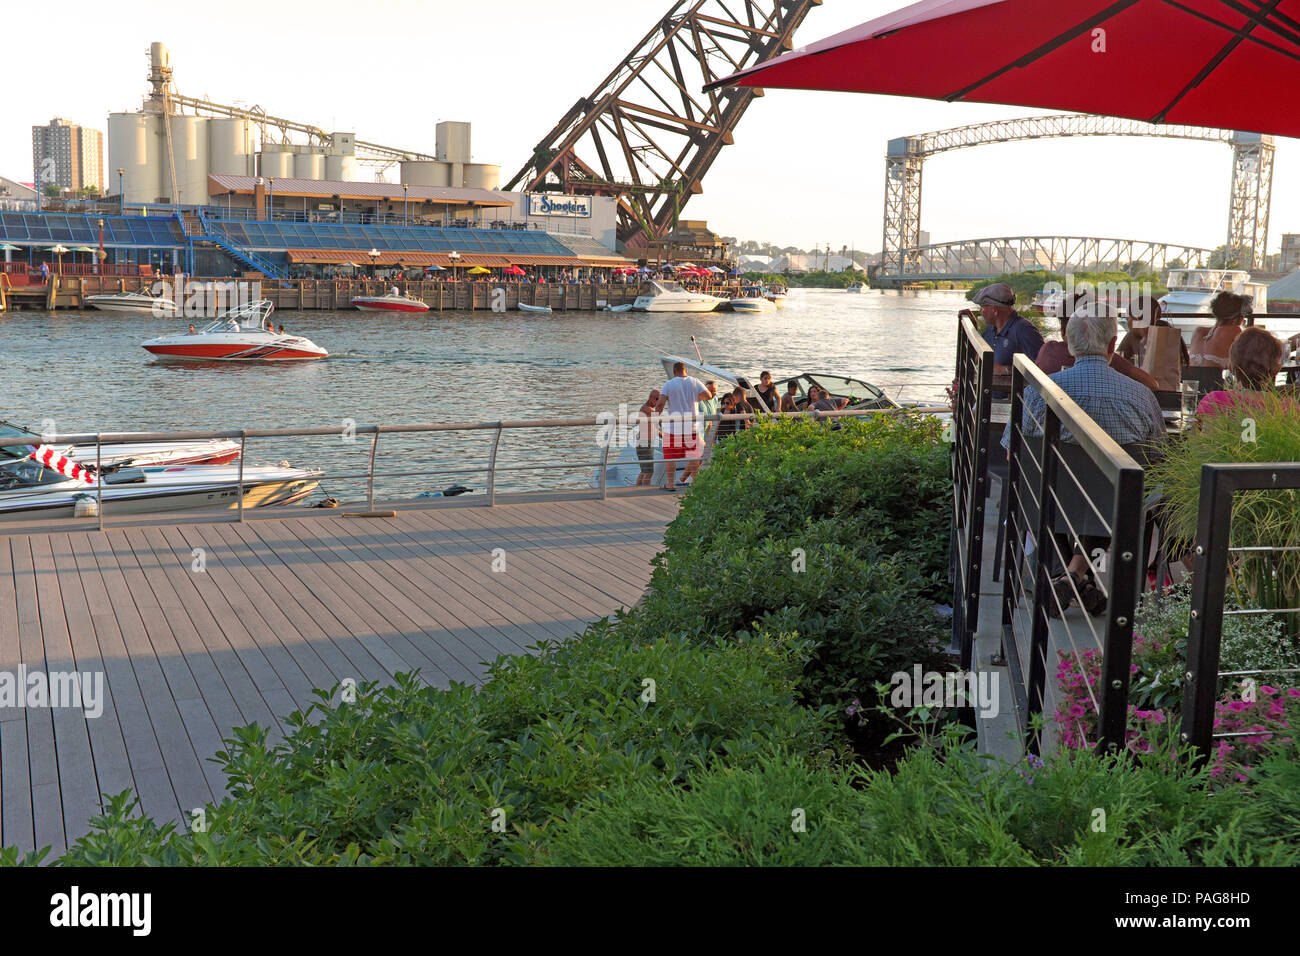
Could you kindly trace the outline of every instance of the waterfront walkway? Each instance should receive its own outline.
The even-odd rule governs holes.
[[[160,820],[188,820],[188,811],[224,797],[224,776],[211,758],[234,727],[255,722],[281,736],[286,715],[313,702],[312,690],[351,680],[391,683],[393,674],[418,670],[430,685],[482,681],[488,663],[500,654],[523,654],[540,640],[562,639],[640,599],[679,499],[669,493],[612,493],[606,502],[578,492],[499,496],[495,508],[469,498],[395,505],[396,518],[343,518],[340,511],[259,510],[238,524],[227,515],[198,514],[113,521],[101,535],[88,520],[0,522],[0,674],[34,670],[103,673],[103,715],[88,719],[81,709],[0,706],[0,846],[52,847],[55,856],[85,832],[103,794],[134,789],[145,812]]]

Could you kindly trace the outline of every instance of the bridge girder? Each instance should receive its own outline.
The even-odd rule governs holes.
[[[1234,159],[1227,247],[1244,268],[1259,268],[1266,250],[1274,148],[1272,136],[1185,125],[1158,125],[1130,119],[1086,114],[1061,114],[1009,119],[898,138],[890,141],[886,161],[882,275],[911,279],[922,266],[919,250],[923,166],[926,159],[941,152],[995,143],[1075,136],[1138,136],[1206,141],[1232,145]]]
[[[967,280],[1025,271],[1076,272],[1126,271],[1132,263],[1142,263],[1148,270],[1163,271],[1176,261],[1189,268],[1207,264],[1214,251],[1199,247],[1142,240],[1092,237],[1023,236],[976,239],[929,245],[908,250],[916,269],[903,276],[882,273],[876,281]]]
[[[733,130],[747,106],[762,90],[735,88],[698,93],[710,82],[793,48],[792,36],[809,11],[823,0],[679,0],[590,96],[578,101],[534,150],[532,157],[507,184],[506,189],[551,190],[618,197],[618,238],[625,242],[661,238],[672,230],[689,197],[702,191],[702,180],[723,146],[733,142]]]

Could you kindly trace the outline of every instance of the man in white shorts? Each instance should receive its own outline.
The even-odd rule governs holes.
[[[667,409],[669,416],[662,426],[665,467],[665,490],[674,490],[677,461],[688,458],[699,458],[700,438],[697,428],[697,402],[710,400],[711,396],[701,381],[686,374],[684,363],[678,362],[673,365],[673,376],[660,389],[660,396],[655,409],[660,415]]]

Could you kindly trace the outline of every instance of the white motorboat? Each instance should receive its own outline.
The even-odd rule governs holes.
[[[549,307],[531,305],[519,303],[517,307],[520,311],[541,314],[551,314],[553,310]]]
[[[142,343],[144,349],[164,359],[199,361],[296,361],[322,359],[328,356],[327,351],[304,338],[274,331],[267,321],[274,307],[268,299],[241,305],[224,313],[201,330],[155,338]]]
[[[785,378],[772,382],[780,395],[785,395],[791,382],[796,384],[796,406],[801,409],[807,404],[809,392],[814,385],[826,390],[832,400],[848,399],[847,408],[859,410],[900,407],[878,388],[862,380],[829,373],[813,372]],[[681,361],[689,374],[703,381],[713,380],[718,383],[720,395],[723,390],[722,386],[725,382],[733,389],[738,386],[745,389],[747,397],[756,408],[761,408],[754,382],[758,382],[758,376],[746,377],[720,367],[678,356],[661,356],[660,361],[668,376],[672,377],[674,364]]]
[[[852,294],[860,294],[869,291],[869,285],[866,283],[860,282],[856,282],[846,287],[846,292]]]
[[[1064,304],[1065,299],[1063,290],[1043,289],[1036,293],[1028,308],[1038,310],[1044,316],[1060,317]]]
[[[772,302],[777,310],[782,310],[787,307],[789,300],[788,294],[785,291],[777,290],[775,291],[769,291],[766,296],[768,300]]]
[[[238,465],[182,465],[121,468],[103,476],[103,487],[66,477],[34,460],[29,459],[0,463],[0,514],[35,512],[57,516],[72,516],[79,499],[101,493],[106,515],[144,514],[212,507],[228,510],[238,507],[241,476]],[[303,500],[319,486],[321,472],[294,468],[245,465],[242,471],[243,507],[291,504]]]
[[[359,310],[369,312],[427,312],[431,308],[427,303],[413,296],[401,294],[395,285],[388,294],[380,296],[361,296],[351,300],[351,304]]]
[[[634,307],[632,304],[622,304],[624,305],[612,306],[607,305],[601,310],[605,312],[622,313],[632,311]]]
[[[1170,291],[1159,300],[1165,314],[1170,315],[1170,324],[1183,330],[1185,336],[1198,326],[1211,327],[1214,323],[1211,304],[1215,296],[1224,291],[1249,296],[1252,300],[1251,307],[1254,312],[1267,312],[1267,285],[1260,283],[1252,282],[1250,274],[1243,270],[1217,269],[1172,269],[1168,275],[1167,284]]]
[[[85,304],[90,305],[99,310],[140,314],[149,314],[162,318],[175,317],[178,313],[175,303],[169,298],[162,296],[156,297],[140,292],[123,292],[91,295],[84,299]]]
[[[704,293],[685,290],[677,281],[658,279],[653,279],[649,281],[650,291],[637,297],[633,305],[635,311],[656,312],[712,312],[726,300]]]
[[[774,311],[778,308],[775,303],[766,297],[765,290],[757,287],[741,288],[740,294],[730,299],[730,306],[733,311],[758,314]]]
[[[93,445],[52,445],[57,453],[84,465],[94,466],[97,461],[105,467],[196,464],[224,464],[240,458],[239,442],[219,439],[139,443],[134,442],[103,444],[98,449]],[[0,441],[19,440],[26,444],[0,448],[0,460],[25,458],[38,447],[45,444],[37,433],[5,421],[0,421]]]

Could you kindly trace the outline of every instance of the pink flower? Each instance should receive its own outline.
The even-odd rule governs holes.
[[[1085,711],[1084,707],[1078,704],[1070,706],[1069,714],[1073,717],[1081,717],[1084,715]]]
[[[1278,693],[1277,689],[1272,687],[1268,685],[1264,685],[1259,688],[1266,695],[1273,695]]]
[[[1227,704],[1229,709],[1235,712],[1240,712],[1244,710],[1248,707],[1248,703],[1241,701],[1232,701]]]

